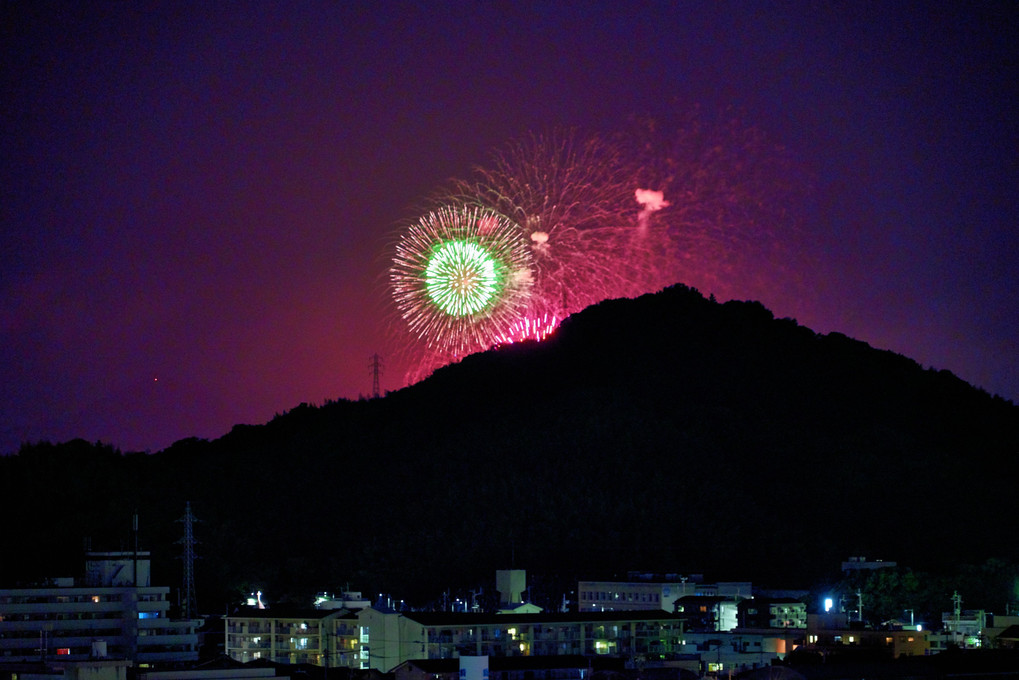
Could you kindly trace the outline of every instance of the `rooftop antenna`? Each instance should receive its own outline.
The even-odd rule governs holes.
[[[480,607],[478,601],[478,595],[483,594],[484,590],[480,588],[476,591],[470,591],[471,597],[471,609],[474,613],[480,611]]]
[[[193,523],[197,521],[191,511],[189,500],[186,504],[184,516],[176,521],[184,523],[185,534],[183,538],[176,542],[183,545],[183,553],[180,557],[183,561],[183,571],[184,591],[183,614],[185,619],[191,619],[193,614],[197,614],[197,604],[194,574],[194,561],[196,557],[194,547],[196,543],[193,533]]]
[[[383,371],[382,360],[378,353],[374,353],[369,359],[369,369],[373,379],[372,386],[372,398],[380,398],[380,376]]]

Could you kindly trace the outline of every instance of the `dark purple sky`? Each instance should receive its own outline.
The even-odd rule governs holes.
[[[562,125],[614,131],[632,114],[666,117],[679,106],[734,107],[775,143],[786,147],[813,188],[803,223],[820,263],[806,275],[812,303],[802,305],[766,289],[740,292],[820,332],[839,331],[955,374],[993,393],[1019,401],[1019,79],[1016,14],[1009,3],[848,3],[218,2],[49,3],[7,0],[0,5],[0,70],[0,452],[13,452],[23,440],[103,439],[125,450],[158,450],[183,437],[217,438],[237,423],[260,423],[298,404],[370,393],[369,355],[388,353],[384,276],[394,226],[430,189],[488,159],[491,149],[525,133]],[[402,368],[387,362],[382,388],[402,387]]]

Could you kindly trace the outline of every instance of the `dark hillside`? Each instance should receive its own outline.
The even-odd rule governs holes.
[[[187,500],[198,516],[200,600],[213,610],[251,584],[281,597],[350,586],[410,598],[481,579],[509,565],[582,576],[627,569],[686,571],[806,587],[851,554],[879,556],[924,569],[995,557],[1018,560],[1019,517],[1009,509],[1019,471],[1019,408],[943,373],[838,334],[819,335],[752,302],[718,304],[683,286],[636,299],[604,302],[565,321],[555,336],[540,344],[521,344],[473,356],[385,399],[298,407],[261,426],[238,426],[216,441],[185,440],[153,456],[127,455],[81,442],[25,447],[19,455],[0,460],[0,489],[10,505],[27,510],[4,542],[27,558],[2,566],[4,580],[46,568],[52,559],[72,560],[84,534],[107,541],[128,540],[131,511],[139,509],[143,545],[152,549],[165,583],[177,584],[180,518]]]

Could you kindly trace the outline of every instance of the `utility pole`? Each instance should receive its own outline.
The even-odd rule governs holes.
[[[380,376],[383,370],[382,360],[378,353],[374,353],[369,359],[369,364],[370,374],[373,380],[372,385],[372,398],[380,398]]]
[[[961,621],[961,609],[962,599],[958,592],[954,590],[952,598],[954,613],[955,624],[953,634],[953,642],[957,641],[960,635]]]
[[[132,526],[133,541],[134,545],[133,556],[133,580],[135,588],[139,587],[138,574],[138,554],[139,550],[138,531],[138,513],[136,509],[133,515]]]
[[[193,614],[197,616],[197,604],[194,574],[194,561],[196,557],[194,547],[196,543],[193,533],[193,523],[197,521],[191,511],[189,500],[186,504],[185,515],[176,521],[184,523],[185,532],[184,537],[176,542],[183,545],[183,554],[181,558],[183,562],[184,599],[183,606],[183,615],[185,619],[191,619]]]

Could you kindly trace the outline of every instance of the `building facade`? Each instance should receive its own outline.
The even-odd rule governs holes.
[[[328,667],[361,668],[359,653],[360,642],[356,617],[346,610],[303,608],[272,607],[267,609],[243,608],[225,618],[225,652],[230,658],[243,663],[259,660],[288,664],[310,664]]]
[[[742,628],[764,628],[771,629],[778,628],[805,629],[807,622],[807,607],[803,601],[792,598],[750,598],[738,603],[738,625]]]
[[[150,586],[149,565],[150,561],[148,552],[127,552],[122,553],[88,553],[84,583],[78,583],[72,578],[59,578],[39,587],[0,589],[0,661],[35,661],[51,659],[79,661],[105,657],[127,659],[137,666],[198,660],[198,620],[170,620],[169,587]]]
[[[904,656],[923,656],[929,654],[931,633],[916,628],[910,629],[878,630],[850,624],[844,614],[808,614],[807,621],[805,648],[825,655],[839,653],[845,654],[860,650],[884,653],[890,658],[896,658]]]
[[[367,660],[369,668],[389,672],[406,661],[418,659],[450,659],[462,656],[510,657],[580,655],[662,660],[673,654],[682,643],[682,622],[675,616],[661,611],[519,614],[481,614],[396,612],[369,608],[358,612],[362,660]]]
[[[737,601],[752,596],[752,584],[748,582],[724,582],[708,584],[694,578],[686,578],[675,575],[659,576],[634,574],[631,581],[578,581],[578,608],[580,612],[661,610],[669,612],[675,611],[675,603],[679,598],[693,596],[718,597]]]

